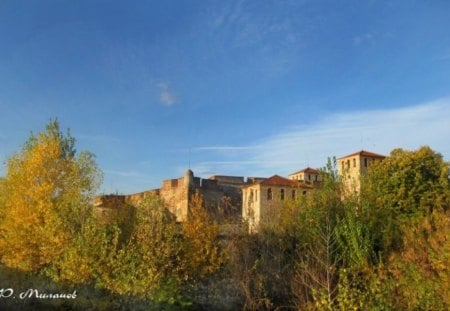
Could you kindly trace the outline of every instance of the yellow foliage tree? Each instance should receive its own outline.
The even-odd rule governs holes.
[[[224,255],[219,248],[219,226],[216,222],[212,220],[208,212],[203,205],[203,199],[201,195],[197,193],[190,199],[189,212],[189,216],[186,222],[183,223],[183,232],[186,239],[186,264],[188,278],[198,279],[203,277],[218,270],[224,261]]]
[[[10,267],[28,271],[37,271],[47,266],[59,258],[81,230],[87,219],[92,216],[92,210],[89,203],[101,180],[101,174],[97,168],[92,154],[84,152],[75,157],[74,139],[70,134],[64,135],[60,132],[57,120],[50,122],[44,131],[36,135],[32,134],[20,153],[13,155],[7,162],[7,174],[0,184],[0,247],[2,251],[0,258],[3,263]]]

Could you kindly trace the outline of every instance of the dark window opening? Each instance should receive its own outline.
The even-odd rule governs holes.
[[[272,190],[270,187],[267,191],[267,200],[272,200]]]

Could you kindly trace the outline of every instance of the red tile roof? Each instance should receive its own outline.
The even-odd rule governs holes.
[[[383,159],[387,157],[386,156],[382,155],[367,151],[363,150],[361,150],[361,151],[350,154],[339,158],[337,159],[341,159],[358,155],[363,156],[375,158],[379,158]]]
[[[318,174],[320,173],[319,170],[312,168],[308,167],[306,168],[291,174],[289,176],[297,174],[304,172],[305,173]]]

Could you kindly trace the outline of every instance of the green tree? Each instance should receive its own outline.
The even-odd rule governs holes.
[[[448,163],[444,162],[442,155],[432,150],[428,147],[422,147],[415,151],[408,151],[400,149],[394,149],[389,157],[380,163],[372,166],[366,177],[362,180],[361,203],[361,217],[364,217],[369,230],[373,234],[374,250],[378,258],[381,254],[385,259],[391,250],[401,250],[403,233],[401,228],[406,228],[414,218],[429,215],[435,210],[440,211],[448,209],[450,204],[450,187]]]
[[[450,271],[447,267],[450,259],[449,242],[449,178],[448,164],[444,162],[442,156],[428,147],[423,147],[415,151],[407,151],[400,149],[393,150],[390,157],[378,164],[373,165],[362,180],[361,197],[348,199],[346,205],[353,206],[353,213],[347,215],[341,223],[340,240],[346,258],[345,269],[341,269],[338,298],[339,304],[344,310],[358,305],[360,309],[369,308],[384,310],[399,309],[412,310],[449,309]]]
[[[60,131],[59,124],[56,120],[50,122],[44,131],[30,137],[23,147],[22,151],[12,156],[7,162],[6,176],[1,183],[0,197],[0,246],[2,250],[1,261],[8,266],[28,271],[36,271],[48,266],[60,257],[81,231],[86,223],[92,215],[92,207],[90,203],[101,181],[101,173],[97,167],[94,156],[87,151],[76,155],[75,140],[69,133],[64,134]]]
[[[109,264],[102,277],[102,286],[118,294],[134,296],[156,301],[174,303],[185,303],[181,293],[181,287],[183,279],[183,238],[174,216],[170,213],[161,199],[155,195],[149,195],[139,205],[136,210],[134,224],[130,238],[119,248]]]
[[[338,179],[335,160],[329,159],[326,167],[322,170],[323,182],[322,186],[300,201],[298,208],[299,212],[296,224],[299,234],[299,243],[297,253],[295,276],[292,281],[292,289],[296,305],[301,309],[314,306],[315,308],[324,309],[331,308],[334,304],[337,291],[338,273],[342,258],[342,253],[339,247],[337,232],[339,225],[339,220],[343,211],[343,203],[341,197],[341,185]]]

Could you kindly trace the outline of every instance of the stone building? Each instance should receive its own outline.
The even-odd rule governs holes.
[[[292,180],[296,180],[309,184],[319,183],[322,181],[322,177],[320,174],[319,170],[312,168],[308,167],[306,168],[296,172],[289,175],[288,178]]]
[[[253,181],[249,179],[246,185],[242,186],[242,216],[243,220],[248,221],[250,231],[256,231],[260,223],[268,221],[277,207],[284,201],[290,200],[294,200],[301,195],[305,195],[314,189],[312,185],[296,180],[289,179],[276,175],[266,179],[261,179]]]
[[[348,193],[359,192],[360,190],[360,179],[363,174],[367,172],[368,167],[373,163],[377,161],[381,161],[386,158],[385,156],[371,152],[363,150],[345,156],[338,159],[338,171],[341,178],[344,184],[345,191]]]
[[[103,218],[111,218],[115,216],[118,210],[123,209],[127,206],[138,206],[148,195],[158,195],[165,203],[170,212],[174,214],[179,222],[185,221],[188,216],[189,204],[190,199],[195,193],[202,194],[205,206],[212,216],[219,220],[226,219],[230,220],[240,218],[241,214],[241,188],[244,184],[244,177],[230,176],[213,176],[207,179],[196,177],[192,171],[188,170],[182,178],[163,180],[161,188],[128,195],[102,195],[95,198],[94,206],[97,214]]]
[[[147,195],[156,195],[162,198],[170,212],[174,214],[180,223],[188,218],[190,198],[196,193],[202,195],[205,205],[211,216],[220,221],[225,220],[238,223],[244,220],[249,222],[251,230],[256,230],[259,224],[271,215],[283,201],[292,200],[309,192],[320,186],[322,181],[322,176],[318,170],[308,167],[304,169],[291,174],[286,178],[277,175],[267,178],[248,177],[246,181],[240,176],[229,176],[217,175],[204,179],[195,176],[190,169],[181,178],[164,180],[161,188],[128,195],[103,195],[96,197],[94,205],[96,213],[105,219],[112,219],[131,206],[137,207]],[[363,150],[338,158],[338,168],[340,177],[343,181],[348,192],[353,191],[360,192],[360,178],[367,170],[371,163],[383,160],[385,156],[368,151]]]

